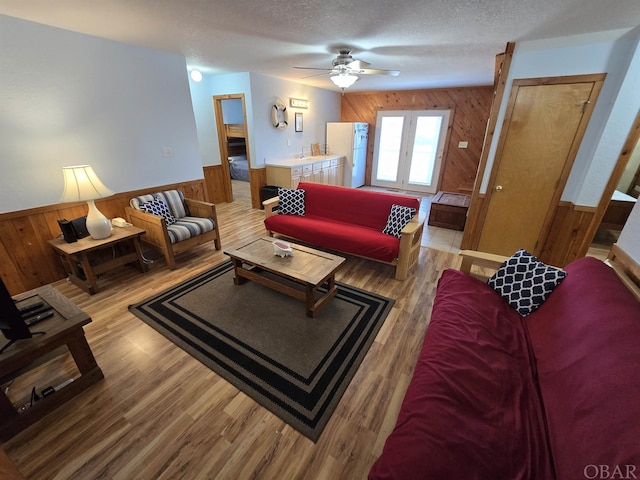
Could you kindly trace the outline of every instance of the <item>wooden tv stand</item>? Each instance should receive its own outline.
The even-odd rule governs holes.
[[[19,402],[17,407],[11,402],[4,390],[0,388],[0,441],[5,441],[43,417],[103,378],[103,373],[97,364],[85,337],[83,326],[91,322],[91,318],[63,295],[49,285],[13,297],[17,300],[25,300],[36,295],[53,307],[55,314],[51,317],[30,327],[31,332],[42,331],[47,333],[27,339],[17,341],[7,348],[0,356],[0,384],[4,384],[37,367],[54,356],[60,347],[67,347],[72,356],[79,371],[79,376],[70,383],[34,403],[22,412],[20,406],[29,402],[29,397]],[[43,379],[43,386],[53,379]],[[6,340],[0,337],[0,343]]]

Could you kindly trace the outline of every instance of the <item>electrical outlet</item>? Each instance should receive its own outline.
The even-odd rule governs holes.
[[[173,157],[173,151],[171,147],[162,147],[162,156],[166,158]]]

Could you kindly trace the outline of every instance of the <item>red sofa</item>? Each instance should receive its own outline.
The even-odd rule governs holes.
[[[410,269],[417,263],[424,224],[424,216],[419,214],[421,201],[414,197],[399,195],[313,183],[302,182],[298,186],[298,190],[305,190],[305,212],[304,216],[275,214],[274,208],[278,203],[278,197],[264,201],[265,211],[265,226],[271,236],[276,233],[324,248],[343,252],[391,264],[396,266],[395,279],[405,280]],[[401,239],[383,232],[393,204],[415,208],[417,213],[413,219],[402,231]]]
[[[540,307],[523,318],[488,285],[460,271],[446,270],[440,278],[430,322],[418,360],[395,426],[369,475],[369,480],[404,479],[408,480],[497,479],[584,480],[598,478],[640,478],[640,302],[625,288],[612,269],[597,259],[587,257],[575,261],[566,267],[567,276]]]

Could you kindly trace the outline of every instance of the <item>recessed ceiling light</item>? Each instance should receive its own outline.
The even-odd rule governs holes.
[[[192,80],[197,83],[201,81],[203,77],[202,73],[199,70],[195,69],[191,71],[190,75]]]

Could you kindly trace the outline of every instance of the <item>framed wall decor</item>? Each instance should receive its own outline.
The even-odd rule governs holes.
[[[303,132],[303,114],[299,112],[295,113],[295,132]]]

